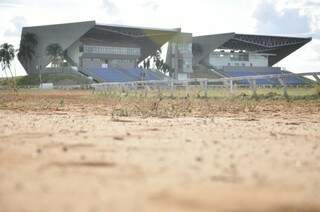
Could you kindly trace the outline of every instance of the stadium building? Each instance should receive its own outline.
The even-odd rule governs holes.
[[[311,38],[284,37],[278,36],[254,35],[228,33],[226,34],[222,34],[201,36],[193,38],[193,58],[194,74],[204,73],[206,71],[210,73],[208,77],[231,77],[248,76],[274,74],[280,74],[285,72],[279,67],[274,66],[280,61],[312,40]],[[301,82],[304,80],[291,76],[288,83],[295,84],[303,83]],[[259,80],[260,84],[272,84],[277,83],[270,80]]]
[[[19,60],[28,74],[36,74],[56,70],[51,67],[52,58],[47,52],[47,47],[52,44],[59,44],[64,52],[64,58],[73,71],[91,78],[98,82],[118,82],[148,80],[159,80],[169,77],[150,66],[150,59],[166,44],[165,62],[169,67],[172,77],[182,80],[192,78],[213,78],[284,73],[281,69],[274,66],[280,61],[304,45],[311,41],[311,38],[303,38],[257,35],[250,35],[231,33],[193,37],[191,33],[185,33],[178,29],[164,29],[98,24],[94,21],[53,25],[30,27],[23,27],[22,36],[28,33],[34,34],[37,40],[33,56],[30,61]],[[292,79],[292,83],[300,83],[299,78]],[[269,81],[264,84],[273,84]]]

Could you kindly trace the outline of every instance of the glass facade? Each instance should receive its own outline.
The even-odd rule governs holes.
[[[192,44],[190,43],[171,43],[171,47],[172,55],[176,57],[177,57],[177,63],[178,72],[185,72],[189,73],[192,72]]]
[[[124,59],[111,59],[109,63],[110,67],[115,68],[121,68],[126,69],[135,68],[137,63],[137,61],[136,60]]]
[[[116,47],[98,46],[94,46],[84,45],[83,48],[83,52],[86,53],[100,54],[119,55],[123,55],[138,56],[138,58],[141,54],[141,52],[140,48],[126,47]]]
[[[208,59],[209,59],[209,64],[215,67],[220,68],[226,66],[242,66],[261,67],[267,67],[268,65],[268,56],[263,54],[254,53],[242,52],[216,52],[216,51],[211,53]]]
[[[220,58],[221,58],[225,57],[230,58],[231,61],[249,61],[249,54],[247,53],[237,53],[221,52],[214,52],[210,54],[211,57]]]
[[[190,43],[182,43],[176,44],[178,43],[174,43],[170,44],[172,45],[172,54],[175,54],[176,48],[176,46],[180,54],[182,54],[186,56],[191,56],[192,58],[192,44]]]

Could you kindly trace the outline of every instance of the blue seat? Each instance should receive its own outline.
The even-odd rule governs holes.
[[[225,70],[221,71],[225,76],[232,77],[254,76],[265,75],[269,75],[284,74],[280,69],[276,68],[265,68],[267,69],[247,70]],[[276,79],[257,79],[256,82],[259,85],[278,85],[281,83]],[[299,78],[294,76],[288,76],[290,77],[286,77],[286,83],[290,85],[296,85],[304,83],[302,82],[304,81]],[[243,84],[248,84],[250,83],[246,80],[239,80],[238,83]],[[291,72],[286,72],[289,73]]]
[[[97,69],[90,69],[83,71],[86,75],[90,76],[96,80],[100,82],[124,82],[141,81],[141,74],[143,70],[138,68],[126,69],[105,68],[101,68]],[[157,73],[153,71],[147,71],[149,70],[145,71],[145,80],[161,80],[165,77],[161,72]]]

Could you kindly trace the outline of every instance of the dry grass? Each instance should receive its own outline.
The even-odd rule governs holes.
[[[278,112],[289,113],[293,111],[310,112],[317,113],[320,107],[320,98],[315,95],[293,96],[289,99],[283,97],[277,93],[277,90],[272,91],[253,97],[247,94],[247,90],[243,90],[238,94],[228,95],[224,97],[214,97],[214,91],[208,93],[209,97],[205,98],[199,91],[187,91],[179,90],[173,94],[169,92],[147,91],[144,90],[131,92],[127,91],[114,90],[107,92],[92,93],[91,91],[32,91],[21,91],[17,94],[1,91],[0,100],[0,109],[22,111],[30,111],[60,113],[68,111],[74,111],[92,113],[110,116],[115,120],[119,117],[137,116],[144,117],[154,117],[167,118],[191,116],[202,117],[213,117],[220,114],[229,115],[252,113],[276,113]],[[301,94],[302,91],[295,92]]]

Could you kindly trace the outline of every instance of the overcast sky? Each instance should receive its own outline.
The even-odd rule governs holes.
[[[284,67],[291,71],[297,72],[320,71],[320,0],[188,0],[163,0],[159,1],[151,0],[0,0],[0,43],[8,42],[13,44],[16,48],[19,46],[21,27],[26,26],[95,20],[99,23],[109,24],[118,24],[151,27],[176,28],[181,27],[183,31],[199,35],[229,32],[264,34],[313,37],[313,41],[276,65]],[[25,73],[18,62],[14,63],[18,75]]]

